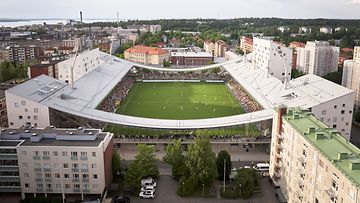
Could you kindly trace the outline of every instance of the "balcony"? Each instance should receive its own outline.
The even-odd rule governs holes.
[[[78,157],[76,156],[71,156],[71,160],[78,160]]]
[[[75,182],[80,182],[80,179],[78,178],[74,179],[72,179],[74,183]]]
[[[0,176],[0,180],[6,182],[4,181],[9,182],[20,182],[20,177],[18,176]]]
[[[44,191],[44,189],[41,189],[39,188],[35,190],[39,193],[43,193]]]
[[[72,168],[72,172],[79,172],[79,169],[77,168]]]
[[[337,196],[335,191],[331,188],[326,190],[325,189],[326,194],[331,198],[335,198]]]
[[[45,178],[44,181],[47,182],[52,182],[52,179],[50,178]]]
[[[81,172],[88,172],[88,169],[81,169]]]
[[[41,157],[39,156],[33,156],[33,160],[41,160]]]
[[[21,192],[21,187],[19,186],[0,186],[0,192],[4,193],[11,192]]]
[[[34,168],[34,171],[37,172],[41,172],[43,170],[40,168]]]
[[[89,179],[82,179],[82,182],[89,182]]]
[[[80,159],[80,160],[85,161],[89,160],[88,159],[88,157],[81,156]]]
[[[43,158],[42,156],[43,160],[50,160],[50,156],[43,156]]]
[[[88,189],[83,189],[83,192],[86,193],[90,193],[90,190]]]
[[[80,191],[80,189],[73,189],[74,194],[75,193],[79,193]]]
[[[35,178],[35,182],[42,182],[44,180],[41,178]]]
[[[51,168],[44,168],[43,171],[46,172],[50,172],[51,170]]]
[[[53,189],[46,189],[46,192],[53,192]]]
[[[0,154],[0,159],[3,160],[17,160],[17,154]]]

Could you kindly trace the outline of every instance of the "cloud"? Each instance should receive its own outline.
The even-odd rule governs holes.
[[[348,4],[353,4],[351,5],[355,4],[359,4],[360,6],[360,0],[348,0],[347,3]]]

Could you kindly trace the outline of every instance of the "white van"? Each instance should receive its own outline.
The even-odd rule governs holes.
[[[256,164],[253,168],[257,170],[259,172],[269,172],[269,164],[267,163],[260,163]]]

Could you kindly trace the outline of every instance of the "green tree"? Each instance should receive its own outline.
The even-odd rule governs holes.
[[[156,163],[155,151],[155,147],[152,145],[139,144],[137,147],[138,153],[135,158],[135,159],[130,165],[128,168],[127,172],[125,174],[125,181],[133,190],[134,194],[138,193],[140,188],[140,182],[142,178],[150,177],[154,178],[158,178],[159,174],[159,172]]]
[[[201,184],[209,185],[216,179],[218,175],[216,163],[216,158],[215,153],[212,152],[211,145],[208,137],[204,136],[198,136],[192,144],[190,144],[185,163],[188,168],[191,175],[197,177]]]
[[[336,71],[338,72],[333,72],[329,73],[322,77],[328,80],[338,84],[341,85],[342,83],[342,71]]]
[[[230,155],[226,150],[223,150],[218,153],[218,154],[216,162],[217,166],[218,173],[219,177],[218,178],[219,180],[223,180],[224,178],[224,162],[226,162],[225,167],[225,177],[228,181],[232,166]]]
[[[257,171],[254,169],[248,169],[244,168],[238,170],[234,180],[234,183],[241,198],[248,198],[252,196],[256,187],[259,186],[259,180]]]
[[[354,119],[356,122],[360,122],[360,110],[358,110],[354,115]]]
[[[296,69],[292,69],[291,72],[291,77],[292,79],[300,77],[304,75],[305,75],[305,73],[301,71]]]
[[[121,172],[121,160],[119,155],[114,149],[112,157],[112,167],[113,175],[115,176],[119,176]]]
[[[124,54],[124,51],[130,48],[131,46],[132,48],[132,44],[130,43],[123,43],[125,44],[121,44],[117,50],[116,49],[115,55],[118,55],[118,57],[122,58],[121,55],[118,54]]]
[[[182,152],[181,140],[179,139],[170,144],[166,147],[166,152],[164,157],[164,161],[169,164],[172,165],[172,172],[173,176],[177,179],[180,179],[184,174],[185,169],[184,156]]]

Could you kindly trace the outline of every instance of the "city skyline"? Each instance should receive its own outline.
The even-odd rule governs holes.
[[[355,19],[360,18],[360,14],[358,11],[360,8],[360,0],[329,0],[331,1],[321,0],[314,1],[306,0],[295,1],[273,0],[255,0],[250,2],[230,0],[226,0],[219,2],[212,2],[210,5],[208,1],[202,0],[195,1],[184,0],[179,4],[172,4],[162,0],[146,1],[136,5],[133,1],[127,0],[121,1],[109,0],[98,2],[94,0],[87,1],[83,0],[79,0],[75,2],[67,0],[61,1],[48,1],[32,0],[24,2],[19,0],[2,2],[2,7],[0,8],[1,18],[19,18],[23,19],[46,18],[60,18],[64,19],[75,18],[79,18],[79,10],[83,11],[84,18],[99,19],[116,19],[119,12],[119,19],[159,19],[210,18],[216,18],[223,19],[249,17],[269,17],[292,18],[334,18]]]

